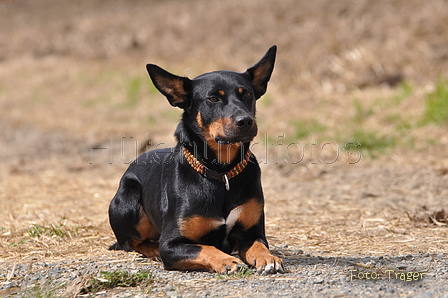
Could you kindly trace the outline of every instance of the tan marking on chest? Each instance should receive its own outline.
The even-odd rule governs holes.
[[[253,198],[244,204],[236,208],[241,208],[241,212],[239,214],[238,218],[238,222],[242,224],[242,225],[246,230],[258,223],[263,213],[263,205],[260,201],[255,198]]]
[[[226,222],[226,237],[230,232],[231,230],[237,222],[242,210],[242,206],[239,206],[235,208],[231,210],[231,211],[227,217]]]
[[[193,217],[184,218],[179,220],[179,228],[182,236],[183,236],[194,241],[198,241],[202,237],[226,223],[224,220],[220,220],[199,216],[191,216]]]
[[[236,223],[240,223],[243,227],[246,230],[258,223],[263,212],[263,206],[257,199],[253,198],[247,202],[231,210],[226,220],[226,235],[228,235]]]
[[[181,234],[183,236],[194,241],[199,241],[202,237],[224,225],[226,226],[226,237],[228,235],[236,223],[240,223],[243,227],[246,230],[258,223],[263,212],[263,205],[257,199],[253,198],[244,204],[232,209],[226,219],[224,218],[220,220],[196,215],[191,217],[180,219],[178,223]]]

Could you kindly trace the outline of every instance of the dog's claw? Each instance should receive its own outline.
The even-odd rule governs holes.
[[[283,262],[276,260],[278,261],[274,261],[267,264],[259,267],[256,272],[259,274],[264,276],[265,275],[279,273],[284,273],[285,271],[284,267],[282,263]]]
[[[271,263],[267,265],[265,269],[265,272],[269,274],[275,273],[275,267],[274,263]]]
[[[244,264],[237,264],[233,269],[228,265],[224,266],[223,271],[220,273],[219,274],[225,275],[229,275],[237,273],[245,269],[246,268],[248,268],[248,266]]]
[[[284,269],[283,264],[279,263],[281,262],[276,262],[276,268],[278,273],[284,273]]]

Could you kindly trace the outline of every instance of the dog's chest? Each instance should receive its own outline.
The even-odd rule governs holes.
[[[230,211],[230,212],[226,219],[224,219],[221,221],[222,225],[225,225],[226,235],[227,237],[228,235],[236,223],[239,219],[240,216],[243,209],[243,206],[238,206]]]
[[[199,240],[204,236],[217,229],[225,229],[225,237],[227,237],[237,223],[245,230],[250,228],[258,223],[263,213],[263,206],[261,202],[254,198],[243,204],[232,209],[229,213],[226,218],[207,217],[196,215],[179,220],[179,226],[181,234],[185,237],[195,241]]]

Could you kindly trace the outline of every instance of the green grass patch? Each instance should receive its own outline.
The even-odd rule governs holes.
[[[393,112],[386,116],[385,115],[385,120],[390,124],[394,125],[396,131],[399,131],[405,133],[411,129],[415,127],[415,123],[411,121],[404,118],[403,115],[397,112]]]
[[[25,239],[22,239],[16,242],[11,242],[9,245],[12,247],[16,247],[16,246],[25,244],[26,240],[25,242]]]
[[[409,132],[416,127],[415,119],[410,117],[402,112],[401,106],[414,92],[414,87],[408,82],[403,82],[390,92],[383,92],[369,94],[354,94],[351,102],[350,111],[347,111],[347,117],[336,124],[327,126],[315,119],[295,119],[290,122],[290,125],[294,130],[293,136],[285,141],[294,142],[310,137],[318,143],[332,141],[336,141],[343,144],[349,144],[349,149],[358,151],[364,156],[376,158],[388,152],[397,146],[414,147],[414,140]],[[445,89],[435,92],[438,94],[448,94],[448,83],[445,81],[442,85]],[[446,111],[448,108],[448,98],[444,98],[443,103],[447,105]],[[440,101],[437,105],[438,109],[442,109]],[[387,127],[388,133],[385,133],[384,127]]]
[[[141,77],[134,77],[136,78],[131,78],[128,83],[126,100],[125,105],[126,106],[131,108],[136,106],[138,104],[140,96],[140,92],[142,85],[143,81]]]
[[[25,230],[12,232],[12,234],[19,237],[16,241],[8,243],[12,247],[16,247],[20,245],[26,245],[35,238],[41,238],[45,237],[56,238],[71,238],[76,237],[80,234],[80,230],[84,228],[82,227],[72,226],[67,224],[65,216],[58,223],[54,224],[44,225],[38,224],[34,224],[29,228]]]
[[[15,293],[14,297],[35,298],[46,298],[67,297],[65,296],[61,296],[60,290],[62,290],[67,287],[67,284],[64,282],[54,285],[53,280],[50,276],[45,276],[44,278],[35,281],[32,287],[26,287],[22,289],[18,289],[17,293]]]
[[[270,107],[272,104],[272,99],[269,93],[267,93],[261,98],[260,99],[260,103],[265,107]]]
[[[351,137],[342,141],[346,144],[356,144],[357,150],[361,152],[362,155],[371,157],[376,158],[380,155],[385,153],[389,149],[395,147],[398,143],[397,137],[390,135],[382,135],[378,132],[374,131],[369,131],[362,129],[356,129],[352,131]]]
[[[131,273],[125,270],[111,272],[105,271],[100,272],[99,276],[94,277],[87,282],[85,286],[81,291],[81,294],[86,294],[95,293],[101,291],[118,287],[136,287],[138,286],[146,288],[152,283],[154,282],[154,277],[152,273],[147,270],[143,270],[136,273]]]
[[[78,80],[82,87],[88,90],[102,90],[102,93],[94,92],[93,94],[87,92],[88,95],[83,99],[82,104],[85,107],[94,107],[99,106],[114,107],[118,109],[126,108],[131,109],[136,107],[142,99],[151,100],[151,95],[159,93],[151,81],[148,75],[141,71],[130,74],[119,69],[113,68],[105,68],[92,73],[87,70],[80,70],[78,76]]]
[[[50,298],[61,297],[57,295],[56,294],[56,289],[51,289],[47,286],[38,285],[34,285],[33,288],[24,293],[22,297],[27,298]]]
[[[66,237],[75,236],[78,234],[78,230],[75,226],[75,228],[67,227],[66,224],[66,219],[64,216],[59,223],[55,224],[56,225],[52,224],[48,226],[38,225],[34,224],[28,231],[28,235],[31,237],[39,237],[43,236],[54,237]]]
[[[448,123],[448,80],[444,78],[440,78],[437,83],[435,87],[434,91],[428,94],[425,99],[425,111],[420,124],[424,125],[430,123],[443,124]]]
[[[294,141],[298,140],[303,139],[310,136],[311,134],[315,134],[323,132],[327,129],[327,127],[319,122],[319,121],[312,119],[306,120],[302,120],[294,119],[291,124],[294,128],[294,132],[293,139]]]
[[[405,99],[412,95],[414,87],[408,82],[404,81],[397,86],[397,94],[394,95],[391,100],[391,104],[399,104]]]
[[[150,125],[155,126],[158,124],[157,116],[156,118],[154,115],[148,115],[146,119],[147,119],[147,123]]]
[[[244,266],[239,270],[231,274],[216,274],[215,276],[218,280],[227,279],[243,279],[248,278],[254,274],[255,270],[248,267],[248,266]]]
[[[247,278],[253,275],[254,273],[254,269],[250,269],[249,267],[245,266],[244,266],[237,272],[231,275],[233,277],[239,279],[243,278]]]
[[[366,118],[372,115],[373,115],[373,108],[371,107],[364,107],[359,98],[355,97],[355,98],[353,101],[354,108],[355,110],[355,114],[353,119],[355,123],[359,124],[363,122]]]
[[[431,146],[439,144],[437,140],[431,139],[427,139],[425,143],[427,143],[425,144]]]
[[[387,152],[388,150],[400,145],[411,147],[413,146],[413,141],[408,132],[416,126],[410,121],[400,111],[400,104],[414,92],[413,86],[407,82],[403,82],[395,88],[392,96],[378,98],[369,104],[363,103],[359,97],[354,97],[353,102],[354,116],[343,125],[348,128],[344,131],[345,136],[341,138],[340,136],[336,138],[348,144],[357,144],[355,148],[365,156],[369,156],[375,158]],[[364,123],[371,118],[376,119],[378,123],[392,128],[393,132],[387,134],[381,133],[381,128],[371,129],[369,130],[362,127],[369,127]]]

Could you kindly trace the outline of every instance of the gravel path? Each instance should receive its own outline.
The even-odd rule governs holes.
[[[188,297],[336,297],[352,296],[357,297],[448,297],[448,256],[444,253],[397,256],[386,255],[375,257],[329,257],[318,254],[309,254],[300,250],[285,248],[273,250],[278,255],[284,255],[287,273],[268,276],[252,275],[248,277],[222,276],[206,272],[180,272],[163,270],[160,262],[139,257],[135,254],[129,254],[118,252],[114,255],[87,259],[70,259],[54,262],[32,261],[28,264],[16,263],[2,268],[0,278],[5,281],[0,284],[0,296],[29,297],[37,296],[46,297],[91,297],[87,294],[78,294],[86,281],[93,276],[97,276],[102,271],[110,272],[124,270],[133,273],[148,269],[153,275],[154,282],[149,287],[117,288],[101,291],[90,296],[99,297],[145,297],[149,296]]]

